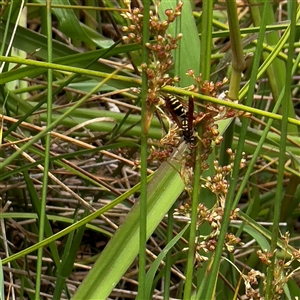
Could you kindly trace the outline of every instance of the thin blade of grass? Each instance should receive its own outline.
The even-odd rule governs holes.
[[[146,299],[150,299],[152,298],[151,293],[152,285],[154,281],[155,275],[162,261],[167,254],[180,239],[186,231],[188,229],[189,225],[187,225],[170,241],[160,253],[153,263],[152,262],[151,266],[146,275],[146,289],[145,293]]]
[[[2,261],[0,258],[0,300],[5,300],[4,285],[4,281],[3,270]]]

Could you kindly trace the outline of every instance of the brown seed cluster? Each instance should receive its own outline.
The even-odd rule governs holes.
[[[143,13],[142,8],[135,8],[131,10],[129,7],[129,11],[121,14],[123,18],[128,20],[130,24],[129,27],[125,26],[121,29],[128,35],[123,37],[124,42],[135,42],[140,44],[142,41],[142,31],[143,17]]]
[[[204,187],[209,189],[216,195],[221,195],[220,199],[225,198],[228,192],[229,185],[227,179],[228,175],[230,175],[233,169],[234,159],[234,154],[233,154],[231,149],[228,149],[226,153],[231,154],[230,159],[231,159],[231,163],[229,165],[225,166],[220,166],[218,161],[216,159],[214,163],[215,174],[211,177],[207,177],[203,186]],[[241,163],[241,167],[244,166],[246,160],[243,156]],[[222,200],[220,203],[223,207],[225,204]]]
[[[167,85],[172,85],[180,80],[178,76],[171,78],[168,73],[168,72],[174,63],[172,54],[172,50],[178,49],[178,41],[182,38],[182,34],[178,34],[175,38],[166,32],[171,23],[175,21],[175,19],[181,15],[181,10],[183,5],[183,1],[179,1],[175,9],[167,9],[165,12],[166,20],[161,20],[157,12],[150,11],[149,29],[151,36],[151,42],[147,43],[146,46],[149,51],[149,64],[142,63],[142,69],[146,72],[148,79],[148,101],[150,105],[152,104],[157,105],[159,102],[159,92],[161,87]],[[133,42],[141,44],[142,40],[143,16],[142,8],[136,8],[126,13],[122,14],[124,18],[129,20],[130,26],[123,26],[123,30],[127,35],[122,38],[128,42]]]
[[[149,156],[148,156],[147,160],[152,163],[154,162],[158,162],[160,163],[164,161],[169,157],[170,157],[173,151],[173,148],[171,147],[166,147],[163,149],[159,149],[159,150],[154,147],[151,147]]]
[[[201,74],[197,76],[195,75],[193,70],[190,69],[186,74],[190,77],[195,81],[195,85],[191,87],[191,90],[195,92],[201,92],[201,94],[202,94],[216,98],[217,98],[220,93],[220,91],[223,87],[228,81],[228,79],[224,77],[223,81],[219,81],[215,83],[214,82],[205,80],[205,81],[202,80],[202,76]]]
[[[201,235],[196,237],[196,261],[198,267],[202,267],[202,262],[209,260],[206,253],[215,251],[218,241],[223,213],[223,209],[216,204],[209,210],[205,205],[201,203],[198,207],[197,228],[201,226],[202,224],[207,223],[211,226],[211,232],[205,236]],[[237,245],[241,245],[241,239],[235,236],[231,233],[227,233],[225,240],[224,249],[232,253]],[[183,215],[186,217],[190,217],[191,211],[191,203],[187,202],[180,207],[176,212],[176,214]],[[232,211],[232,219],[235,219],[238,212],[238,210]]]
[[[223,167],[219,166],[218,161],[214,161],[215,174],[214,176],[206,178],[202,186],[211,190],[216,197],[216,202],[214,206],[209,209],[202,203],[199,204],[197,210],[197,228],[204,223],[208,223],[211,227],[211,232],[206,236],[197,236],[196,243],[197,253],[196,258],[199,266],[201,266],[203,261],[207,260],[205,253],[214,251],[217,243],[220,231],[222,218],[224,213],[226,197],[228,192],[228,183],[226,179],[228,175],[232,172],[234,159],[234,154],[231,150],[227,150],[228,154],[230,155],[231,163],[227,166]],[[241,245],[241,239],[228,232],[225,239],[224,248],[225,249],[230,252],[234,251],[236,245]],[[191,202],[189,201],[180,206],[175,214],[191,218]],[[234,220],[238,218],[239,209],[236,209],[231,212],[230,219]],[[241,164],[242,167],[246,161],[243,157]]]
[[[291,257],[288,253],[290,252],[289,239],[289,234],[288,232],[281,236],[284,247],[281,251],[286,253],[286,259],[279,259],[276,250],[272,252],[265,250],[260,250],[256,252],[261,262],[267,266],[267,269],[270,268],[272,263],[274,263],[272,287],[271,294],[272,292],[271,298],[277,300],[282,299],[282,295],[284,292],[284,287],[287,283],[290,278],[294,276],[299,271],[299,267],[295,269],[290,265],[295,263],[299,264],[300,260],[299,250],[293,250]],[[266,289],[267,282],[265,274],[258,272],[260,271],[252,270],[246,275],[242,275],[245,283],[245,295],[250,299],[264,299],[263,295]],[[260,292],[258,289],[254,289],[253,286],[258,284],[258,278],[260,278],[263,280],[262,285],[263,287]]]
[[[255,299],[260,300],[264,299],[257,288],[252,287],[255,286],[257,286],[259,282],[258,283],[258,279],[262,279],[265,280],[265,274],[260,272],[256,270],[251,269],[247,274],[248,275],[242,275],[244,281],[245,287],[245,295],[247,298],[248,299]]]

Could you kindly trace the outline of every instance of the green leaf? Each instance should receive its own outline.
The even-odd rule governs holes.
[[[0,300],[4,300],[6,299],[4,291],[4,281],[3,270],[2,261],[0,258]]]
[[[72,9],[58,8],[52,8],[52,12],[54,13],[58,20],[60,29],[63,33],[75,40],[86,43],[90,45],[96,45],[103,48],[106,47],[110,47],[114,42],[111,40],[102,36],[102,35],[81,23]],[[69,1],[65,0],[52,0],[52,5],[71,5]],[[44,0],[38,0],[38,2],[44,4]]]
[[[255,228],[254,228],[249,225],[245,224],[243,227],[243,231],[247,232],[250,235],[254,238],[259,245],[260,245],[261,249],[269,251],[270,247],[270,245],[266,238]],[[240,226],[241,225],[232,224],[231,226],[239,228]]]
[[[187,71],[190,69],[194,70],[195,74],[198,75],[200,71],[200,42],[198,38],[198,33],[193,15],[192,9],[190,1],[184,1],[182,9],[181,16],[176,19],[168,28],[168,33],[175,37],[176,37],[180,32],[183,36],[179,42],[179,47],[172,54],[174,55],[175,69],[174,74],[180,76],[180,84],[183,88],[195,83],[196,82],[186,75]],[[168,9],[174,9],[177,4],[177,0],[167,1],[162,0],[159,7],[159,14],[162,20],[166,19],[165,10]]]

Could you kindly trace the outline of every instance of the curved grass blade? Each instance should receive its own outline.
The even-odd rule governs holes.
[[[147,299],[151,299],[151,295],[150,294],[153,282],[154,282],[154,278],[159,266],[164,258],[167,254],[180,239],[189,227],[189,224],[182,229],[180,233],[175,236],[166,246],[158,256],[156,259],[152,264],[149,270],[146,275],[146,290],[145,294],[147,297]]]

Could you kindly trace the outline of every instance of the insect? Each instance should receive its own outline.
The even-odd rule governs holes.
[[[182,132],[185,142],[189,144],[195,144],[194,128],[193,124],[194,114],[194,103],[193,98],[189,98],[188,110],[184,107],[181,101],[176,97],[172,95],[168,94],[164,97],[164,98],[167,108],[172,116],[175,122],[177,123],[178,127],[182,129]]]
[[[174,96],[168,94],[165,98],[166,104],[171,114],[176,121],[176,117],[173,116],[177,116],[181,118],[186,118],[187,116],[187,111],[184,107],[180,100]]]

